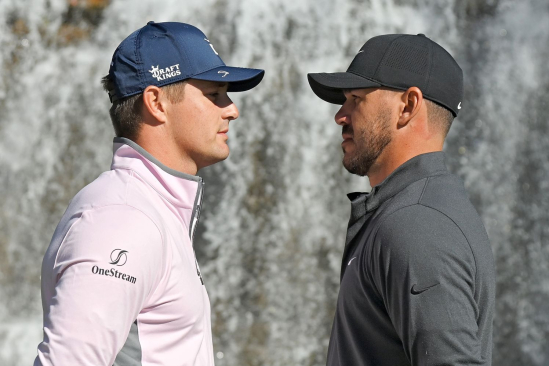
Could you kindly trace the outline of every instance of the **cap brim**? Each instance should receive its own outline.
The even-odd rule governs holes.
[[[338,73],[308,73],[308,80],[313,91],[318,97],[327,102],[335,104],[343,104],[346,99],[343,93],[343,89],[358,89],[375,87],[379,87],[382,85],[365,78],[349,72],[340,72]]]
[[[258,69],[245,68],[222,66],[191,77],[194,79],[212,81],[225,83],[229,83],[228,92],[240,92],[252,89],[260,83],[264,75],[264,70]]]

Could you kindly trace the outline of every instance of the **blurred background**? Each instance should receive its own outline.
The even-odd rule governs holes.
[[[73,195],[110,166],[113,132],[108,115],[109,101],[99,82],[108,71],[110,57],[121,40],[148,21],[184,21],[202,28],[227,64],[267,69],[263,83],[251,92],[232,94],[242,116],[232,124],[230,135],[231,156],[226,161],[198,173],[206,180],[206,195],[196,250],[212,303],[214,346],[218,365],[324,365],[337,293],[340,263],[349,211],[346,192],[370,190],[367,179],[352,176],[341,167],[340,129],[332,120],[337,108],[319,100],[308,87],[306,72],[343,71],[368,37],[386,33],[424,33],[451,52],[465,71],[465,99],[445,145],[450,169],[461,176],[488,230],[497,264],[498,278],[494,342],[494,365],[549,365],[549,124],[549,2],[545,0],[260,0],[140,0],[0,0],[0,365],[31,365],[41,338],[40,268],[42,258],[56,225]]]

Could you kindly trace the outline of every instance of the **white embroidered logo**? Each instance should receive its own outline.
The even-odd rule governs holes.
[[[210,41],[206,38],[203,39],[208,42],[211,48],[216,55],[218,55],[218,53],[214,48]]]
[[[229,73],[229,72],[221,70],[217,72],[219,73],[217,74],[223,74],[222,78],[223,77],[224,77],[228,75]]]
[[[461,102],[460,102],[457,107],[458,110],[461,109]]]
[[[156,66],[151,66],[151,70],[147,70],[153,75],[151,76],[155,78],[159,81],[160,81],[171,78],[176,76],[181,75],[181,70],[180,72],[179,64],[175,64],[175,65],[160,69],[158,65],[155,67]]]

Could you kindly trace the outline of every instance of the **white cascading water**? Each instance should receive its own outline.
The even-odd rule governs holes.
[[[10,366],[31,364],[41,337],[40,262],[55,227],[73,194],[110,166],[112,130],[108,116],[109,101],[98,80],[107,73],[111,54],[122,39],[148,21],[183,21],[201,27],[227,64],[267,69],[264,81],[254,91],[232,95],[242,114],[230,127],[231,156],[224,162],[200,172],[206,181],[205,202],[198,235],[197,254],[212,303],[214,346],[218,365],[323,365],[338,289],[340,260],[349,210],[346,192],[368,189],[367,179],[350,176],[341,166],[340,129],[332,120],[336,109],[317,98],[307,85],[306,72],[344,71],[356,52],[369,37],[386,33],[424,33],[451,51],[466,72],[466,95],[460,116],[454,123],[446,145],[450,168],[463,178],[473,201],[483,218],[492,242],[498,268],[498,295],[494,337],[494,365],[549,365],[549,199],[549,126],[546,112],[549,108],[549,5],[546,0],[439,0],[417,1],[387,0],[238,0],[134,1],[124,0],[0,0],[0,364]]]

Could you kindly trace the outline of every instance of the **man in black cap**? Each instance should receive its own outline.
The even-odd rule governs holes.
[[[462,71],[452,56],[439,45],[423,35],[406,35],[396,34],[375,37],[366,42],[357,54],[346,72],[308,74],[309,83],[316,95],[328,102],[342,105],[335,117],[336,123],[342,127],[343,164],[350,173],[369,176],[372,192],[349,194],[352,206],[341,270],[341,284],[328,352],[328,366],[491,365],[495,286],[495,270],[490,244],[482,221],[469,200],[461,180],[446,169],[442,150],[444,141],[453,120],[462,107],[463,85]]]

